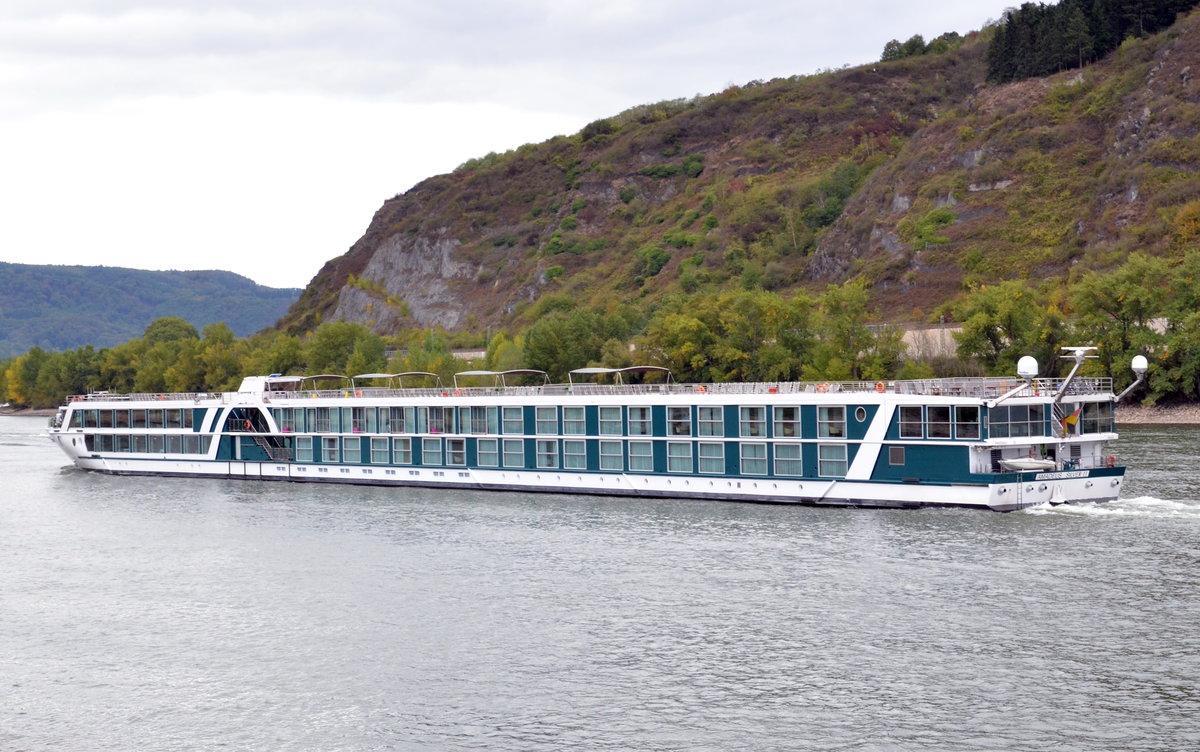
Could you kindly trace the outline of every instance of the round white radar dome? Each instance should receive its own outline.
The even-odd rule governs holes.
[[[1035,358],[1027,355],[1020,358],[1017,364],[1017,372],[1020,377],[1025,378],[1035,378],[1038,374],[1038,364]]]
[[[1131,368],[1135,373],[1140,374],[1144,373],[1148,368],[1148,363],[1146,357],[1140,354],[1133,357],[1131,365]]]

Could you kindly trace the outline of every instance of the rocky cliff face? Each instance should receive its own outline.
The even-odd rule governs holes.
[[[387,201],[350,252],[326,264],[284,323],[297,331],[331,318],[364,322],[382,334],[413,325],[455,329],[528,323],[530,303],[550,293],[577,304],[599,307],[710,287],[814,288],[861,274],[873,284],[876,304],[889,319],[919,317],[971,285],[1013,277],[1053,278],[1116,264],[1133,248],[1168,254],[1196,241],[1200,222],[1200,100],[1192,62],[1200,59],[1200,14],[1193,13],[1156,38],[1128,42],[1109,59],[1083,70],[995,87],[982,84],[985,41],[976,35],[949,53],[798,78],[753,83],[706,98],[649,105],[588,126],[582,133],[484,158]]]

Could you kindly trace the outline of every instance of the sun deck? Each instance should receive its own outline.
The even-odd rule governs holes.
[[[495,385],[491,386],[421,387],[360,386],[348,377],[346,386],[338,388],[274,389],[245,392],[241,394],[261,394],[265,402],[292,399],[331,399],[513,396],[517,397],[574,395],[601,396],[679,395],[688,394],[729,395],[894,393],[903,395],[992,399],[1011,393],[1011,397],[1042,397],[1056,394],[1066,380],[1055,378],[1024,381],[1000,378],[973,378],[888,381],[712,383],[702,384],[665,383],[647,384],[603,384],[589,383],[545,384],[530,386]],[[225,393],[190,393],[141,393],[119,394],[99,393],[72,397],[70,401],[224,401]],[[1076,378],[1069,385],[1065,395],[1074,396],[1112,394],[1112,378]]]

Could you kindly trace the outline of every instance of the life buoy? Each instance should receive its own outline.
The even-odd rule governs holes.
[[[698,385],[696,388],[696,392],[700,394],[706,394],[707,390],[706,386],[702,385]]]
[[[1116,458],[1115,456],[1108,456],[1106,459],[1106,466],[1111,468],[1115,466]]]
[[[454,396],[458,397],[463,395],[463,393],[461,389],[456,388],[454,391]]]
[[[816,391],[819,393],[824,393],[828,391],[829,384],[825,383],[816,385]]]
[[[245,428],[246,431],[249,432],[253,430],[253,426],[251,420],[247,419],[244,424]]]
[[[886,387],[885,383],[881,381],[877,381],[875,384],[875,388],[876,392],[880,393],[884,393],[886,391]]]
[[[363,392],[360,390],[356,390],[355,392],[355,396],[356,398],[360,398],[363,396]]]

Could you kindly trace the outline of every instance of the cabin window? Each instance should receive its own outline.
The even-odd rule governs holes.
[[[725,472],[724,449],[724,444],[713,442],[698,442],[699,472],[709,474],[721,474]]]
[[[618,436],[622,435],[621,407],[617,406],[602,406],[598,408],[599,418],[599,433],[602,435],[614,435]]]
[[[545,406],[535,408],[536,427],[536,433],[544,435],[553,435],[558,434],[557,408],[553,406]]]
[[[979,407],[961,405],[954,408],[955,424],[955,437],[961,439],[978,439],[980,434]]]
[[[335,463],[339,461],[338,448],[338,439],[335,437],[322,437],[322,462]]]
[[[281,432],[292,432],[294,428],[293,414],[291,409],[287,408],[281,409],[273,409],[273,413],[278,427]]]
[[[184,409],[182,413],[183,422],[181,427],[186,428],[193,428],[194,424],[193,422],[194,414],[193,416],[194,411],[190,409]]]
[[[818,438],[844,438],[846,434],[845,406],[818,406]]]
[[[586,447],[586,442],[582,440],[565,440],[562,447],[563,451],[563,465],[564,469],[571,469],[582,470],[587,468]]]
[[[667,458],[668,462],[667,467],[668,472],[685,473],[693,473],[692,452],[692,446],[690,442],[667,442]]]
[[[411,465],[413,460],[412,455],[412,438],[394,438],[392,441],[394,464],[405,465]]]
[[[803,474],[801,451],[801,444],[774,444],[775,464],[775,474],[782,476],[799,476]]]
[[[312,409],[309,411],[312,430],[317,433],[326,433],[330,432],[331,425],[330,418],[330,409],[326,407],[321,407],[315,409],[315,416]]]
[[[899,407],[899,438],[923,439],[923,407],[916,405],[904,405]]]
[[[721,437],[725,435],[724,427],[723,408],[718,406],[699,406],[697,410],[697,424],[699,436],[708,436]]]
[[[524,452],[524,442],[519,439],[505,439],[503,442],[503,463],[504,467],[525,467]]]
[[[775,437],[796,438],[800,436],[800,409],[796,406],[776,406],[774,410],[774,423],[773,428]]]
[[[499,441],[496,439],[479,439],[477,442],[477,461],[479,466],[484,467],[499,467]]]
[[[465,448],[466,440],[461,438],[455,439],[446,439],[446,464],[454,466],[464,466],[466,463],[466,450]]]
[[[600,469],[606,471],[614,471],[619,472],[624,469],[623,460],[622,443],[619,441],[608,440],[599,442],[599,447]]]
[[[177,409],[164,410],[165,424],[165,428],[172,429],[179,429],[182,425],[182,419],[181,410]],[[114,416],[119,419],[122,416]]]
[[[113,411],[109,410],[101,410],[99,413],[99,427],[104,428],[113,428]]]
[[[343,409],[343,430],[354,433],[364,433],[367,429],[366,408],[360,407]]]
[[[134,435],[131,447],[131,451],[135,453],[147,453],[148,449],[148,437],[145,435]],[[206,441],[209,437],[205,437]]]
[[[823,477],[845,477],[848,468],[847,453],[847,444],[819,444],[818,449],[818,474]]]
[[[1112,432],[1114,428],[1113,407],[1112,402],[1089,402],[1084,404],[1082,414],[1082,425],[1083,433],[1091,433]]]
[[[634,436],[648,436],[652,434],[651,411],[650,407],[628,407],[628,423],[629,435]]]
[[[691,408],[687,406],[667,406],[667,436],[691,436]]]
[[[940,406],[928,406],[926,409],[927,423],[926,424],[928,437],[932,439],[948,439],[951,437],[950,416],[950,407],[942,405]]]
[[[119,428],[130,428],[130,416],[128,410],[118,410],[113,412],[113,419],[114,427]],[[171,411],[175,413],[179,411]]]
[[[554,440],[538,440],[536,443],[536,467],[540,469],[553,469],[558,467],[558,442]]]
[[[373,407],[365,408],[366,420],[365,430],[369,433],[376,433],[380,431],[379,410]],[[382,411],[386,414],[386,408]]]
[[[565,406],[563,409],[563,435],[582,435],[586,434],[585,423],[584,407],[580,406]]]
[[[149,435],[149,445],[148,452],[156,454],[160,454],[164,452],[165,444],[163,435]],[[105,437],[110,439],[112,437]]]
[[[439,438],[426,438],[422,440],[422,465],[431,466],[442,465],[442,440]]]
[[[745,406],[740,408],[739,415],[739,424],[740,436],[747,437],[766,437],[766,415],[765,407],[757,406]]]
[[[182,450],[182,445],[181,436],[177,434],[166,436],[165,452],[169,454],[179,454]],[[117,437],[118,441],[123,439],[127,442],[127,437]],[[125,445],[127,451],[127,443]]]
[[[145,410],[131,410],[131,428],[146,428],[147,419]]]
[[[628,446],[629,468],[630,472],[653,472],[653,466],[652,443],[648,441],[629,441]]]
[[[75,409],[71,415],[71,426],[75,428],[83,428],[83,410]],[[132,411],[135,413],[139,411]]]
[[[522,408],[518,406],[507,406],[502,408],[502,425],[504,434],[523,434],[524,430]]]
[[[197,454],[199,445],[199,437],[193,434],[183,436],[183,453],[190,454]]]
[[[440,407],[432,407],[428,409],[428,433],[435,434],[448,433],[453,432],[453,409],[448,409]]]
[[[901,466],[905,465],[905,447],[901,446],[890,446],[888,455],[889,459],[889,465],[894,466]]]
[[[361,462],[361,439],[355,437],[343,439],[343,462],[350,464],[357,464]]]
[[[373,464],[388,464],[389,460],[388,445],[388,439],[383,437],[375,437],[370,439],[370,462]],[[387,415],[386,410],[382,414]]]
[[[741,443],[740,448],[741,470],[742,474],[759,475],[767,475],[767,449],[765,443]]]
[[[114,438],[114,451],[128,453],[130,449],[130,437],[127,435],[116,435]],[[174,439],[178,440],[179,436],[175,436]],[[178,453],[178,448],[174,451]]]

